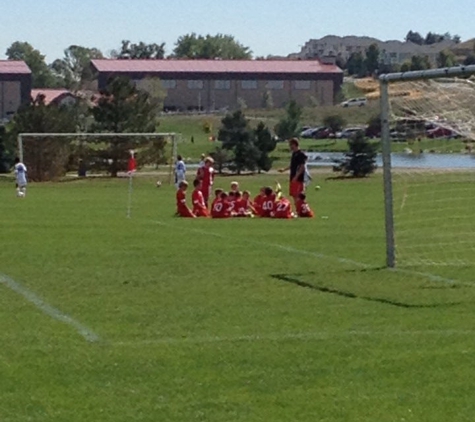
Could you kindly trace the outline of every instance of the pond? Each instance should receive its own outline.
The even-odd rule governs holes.
[[[418,154],[404,153],[393,153],[391,156],[392,167],[399,168],[435,168],[439,169],[444,168],[475,168],[475,155],[471,154],[447,154],[425,153]],[[308,166],[334,166],[334,160],[343,159],[344,153],[319,153],[310,152],[306,153],[309,158]],[[376,162],[378,167],[382,167],[382,159],[381,154],[378,154]]]

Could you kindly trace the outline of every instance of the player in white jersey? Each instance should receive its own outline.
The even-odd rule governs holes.
[[[26,176],[27,170],[26,166],[22,163],[18,157],[15,160],[14,170],[16,178],[16,184],[17,196],[25,196],[26,194],[27,179]]]
[[[177,159],[175,166],[175,183],[178,190],[180,183],[186,180],[186,167],[184,162],[182,158],[183,157],[179,155],[178,154]]]

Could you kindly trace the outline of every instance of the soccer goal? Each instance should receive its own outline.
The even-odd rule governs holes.
[[[382,138],[386,231],[386,259],[388,267],[451,265],[471,265],[475,260],[475,151],[474,147],[475,135],[475,66],[461,66],[449,68],[380,75]]]
[[[144,170],[160,174],[164,181],[173,184],[173,168],[177,153],[177,143],[179,136],[175,133],[19,133],[18,138],[18,154],[21,161],[25,163],[28,169],[29,178],[35,181],[56,180],[69,175],[83,176],[90,175],[119,175],[127,170],[127,165],[131,150],[134,151],[138,166]]]

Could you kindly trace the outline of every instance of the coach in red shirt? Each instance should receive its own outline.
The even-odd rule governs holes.
[[[290,149],[292,153],[291,159],[289,167],[279,170],[282,172],[290,170],[290,175],[289,194],[294,200],[294,204],[299,198],[299,194],[304,192],[305,188],[304,183],[304,179],[305,165],[307,160],[307,156],[299,148],[299,142],[297,138],[291,138],[289,142]]]

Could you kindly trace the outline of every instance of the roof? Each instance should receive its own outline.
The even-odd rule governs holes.
[[[342,71],[338,66],[329,64],[323,64],[316,60],[180,60],[182,59],[140,60],[102,59],[91,60],[92,65],[98,72],[107,73],[130,73],[134,72],[153,73],[253,73],[276,73],[281,74],[290,73],[294,74],[325,73],[342,73]]]
[[[28,66],[24,61],[6,60],[0,60],[0,74],[31,74],[31,71]]]
[[[65,89],[31,89],[31,96],[34,100],[38,95],[43,95],[45,104],[47,105],[56,101],[60,101],[67,96],[75,97],[75,95],[69,91]]]

